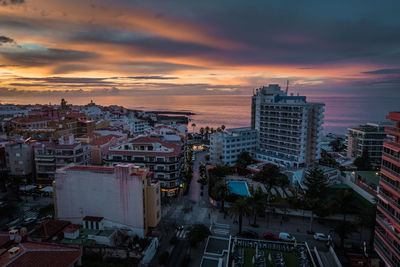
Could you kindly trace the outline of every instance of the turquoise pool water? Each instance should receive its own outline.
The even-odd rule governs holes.
[[[231,193],[247,197],[250,197],[250,193],[247,185],[246,182],[242,181],[228,181],[227,183]]]

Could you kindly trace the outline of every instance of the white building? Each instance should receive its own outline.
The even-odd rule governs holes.
[[[150,125],[148,121],[135,118],[131,119],[129,122],[130,129],[129,127],[130,132],[133,136],[133,134],[143,133],[148,130],[150,129]]]
[[[387,135],[384,129],[386,126],[390,126],[394,125],[390,122],[380,122],[378,123],[369,123],[355,127],[349,128],[347,135],[347,156],[355,158],[361,157],[364,150],[367,150],[371,165],[376,168],[380,168],[382,158],[383,142]]]
[[[257,143],[257,135],[255,130],[247,127],[248,128],[239,128],[229,129],[224,132],[215,133],[210,135],[210,156],[211,162],[215,165],[225,165],[232,166],[236,163],[238,156],[241,152],[248,152],[251,154],[255,151]]]
[[[58,170],[56,174],[54,195],[55,203],[55,215],[57,219],[70,221],[75,224],[80,224],[83,220],[85,228],[92,229],[108,229],[123,228],[131,231],[132,234],[136,234],[142,237],[147,233],[150,227],[156,227],[160,219],[161,215],[160,190],[159,183],[152,180],[152,173],[145,168],[141,168],[132,164],[126,164],[113,167],[95,166],[73,166]],[[84,223],[90,220],[95,222]]]
[[[320,144],[322,136],[322,131],[324,103],[311,103],[306,101],[306,96],[299,96],[287,95],[287,92],[282,91],[279,85],[270,85],[267,87],[258,88],[252,98],[252,115],[251,124],[252,128],[257,130],[258,138],[258,145],[256,153],[256,159],[260,161],[276,164],[283,167],[296,167],[309,165],[320,158]]]

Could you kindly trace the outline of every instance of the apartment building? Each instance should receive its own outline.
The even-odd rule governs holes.
[[[288,95],[287,91],[282,91],[279,85],[272,84],[267,87],[258,88],[252,97],[252,108],[251,127],[257,131],[258,137],[258,146],[254,157],[259,161],[277,164],[282,167],[298,167],[310,165],[320,158],[324,104],[318,103],[307,102],[306,96],[300,96]]]
[[[31,182],[34,175],[34,170],[33,165],[34,159],[33,148],[34,142],[27,140],[11,140],[5,145],[5,149],[6,165],[10,175],[17,176],[25,178],[27,182]]]
[[[395,122],[395,127],[387,126],[384,131],[389,135],[395,138],[392,140],[385,140],[383,146],[381,172],[381,178],[379,182],[376,221],[374,246],[375,250],[386,264],[386,266],[400,266],[400,179],[400,112],[390,112],[387,118]]]
[[[347,135],[347,156],[356,158],[361,156],[364,150],[367,150],[370,161],[371,166],[375,168],[379,168],[381,164],[382,156],[383,143],[387,135],[384,129],[385,127],[391,124],[382,122],[380,123],[369,123],[355,127],[349,128]]]
[[[57,170],[56,178],[54,184],[54,191],[55,215],[57,219],[71,221],[72,223],[79,224],[91,218],[101,218],[101,226],[105,229],[113,229],[120,228],[129,229],[132,234],[136,234],[142,237],[146,235],[150,229],[156,227],[160,220],[161,214],[160,186],[158,182],[153,179],[153,173],[146,168],[142,168],[133,164],[125,164],[112,167],[98,166],[72,166]]]
[[[145,136],[140,136],[124,143],[120,143],[115,146],[109,147],[108,151],[104,152],[103,162],[109,166],[112,166],[123,163],[133,163],[139,166],[149,168],[154,174],[154,178],[160,182],[162,194],[166,196],[172,196],[177,194],[179,190],[179,186],[181,181],[180,177],[183,166],[183,151],[180,146],[171,142],[166,142],[161,138]]]
[[[64,167],[68,164],[72,163],[85,165],[91,163],[91,151],[89,145],[75,140],[73,135],[65,135],[58,140],[58,142],[41,142],[36,144],[34,148],[34,153],[36,169],[36,182],[40,184],[50,184],[54,180],[56,169]]]
[[[210,158],[211,162],[215,165],[221,165],[234,166],[237,160],[240,153],[245,152],[254,153],[257,145],[257,137],[256,130],[255,130],[248,127],[244,128],[239,128],[227,129],[226,131],[212,134],[210,136]]]

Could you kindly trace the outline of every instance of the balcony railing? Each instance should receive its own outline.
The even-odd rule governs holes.
[[[400,157],[397,157],[383,151],[382,154],[382,156],[384,156],[391,159],[392,160],[396,161],[394,162],[399,162],[400,165]]]
[[[397,178],[398,179],[400,179],[400,174],[383,165],[381,166],[381,170],[383,170],[391,174]]]
[[[378,201],[378,207],[382,209],[386,214],[388,214],[389,217],[395,221],[396,221],[396,223],[400,225],[400,219],[398,218],[394,215],[388,210],[387,211],[386,207],[381,204],[380,205]]]
[[[397,127],[393,127],[387,126],[389,127],[385,127],[385,132],[391,135],[400,136],[400,129],[396,128]]]
[[[390,196],[386,194],[381,190],[379,193],[381,195],[389,202],[393,205],[400,210],[400,204],[391,197]]]
[[[378,248],[379,248],[380,253],[382,253],[385,257],[387,261],[388,259],[390,264],[394,264],[391,260],[391,255],[388,251],[387,247],[386,246],[380,238],[375,238],[375,240],[374,245]],[[379,231],[378,234],[379,236]]]
[[[400,255],[400,250],[396,247],[386,238],[385,233],[383,233],[377,229],[376,230],[375,232],[378,233],[379,238],[377,239],[375,239],[375,244],[380,243],[378,244],[382,247],[381,250],[385,249],[385,253],[388,249],[386,247],[387,245],[391,246],[389,247],[396,252],[396,255]]]

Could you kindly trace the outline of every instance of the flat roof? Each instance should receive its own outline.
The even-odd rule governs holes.
[[[378,185],[379,183],[379,176],[380,172],[374,171],[356,171],[355,173],[360,176],[368,182],[373,184]]]

